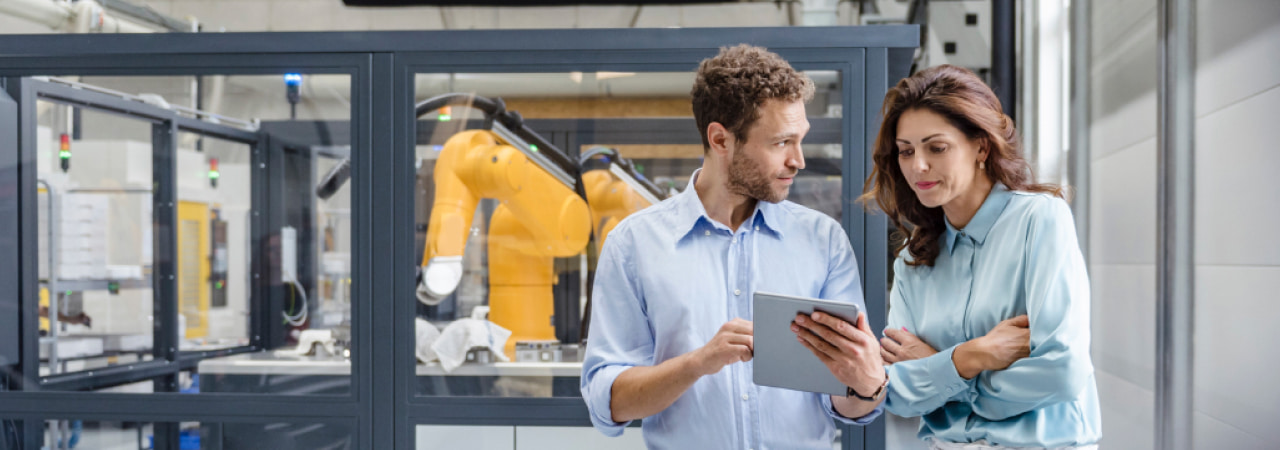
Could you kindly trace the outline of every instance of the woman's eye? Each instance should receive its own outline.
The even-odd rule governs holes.
[[[947,150],[947,146],[933,146],[931,150],[935,153],[941,153]]]
[[[907,157],[912,156],[913,152],[913,149],[912,149],[906,148],[908,149],[899,149],[897,154],[901,157]]]

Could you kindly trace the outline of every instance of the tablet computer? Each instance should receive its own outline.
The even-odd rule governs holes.
[[[754,329],[753,382],[758,385],[843,396],[847,393],[846,388],[812,352],[800,343],[790,326],[797,314],[810,314],[819,311],[838,317],[854,325],[860,309],[857,304],[763,292],[756,291],[753,295],[753,325]]]

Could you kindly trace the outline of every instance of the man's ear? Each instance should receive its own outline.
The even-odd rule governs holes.
[[[717,122],[713,122],[708,125],[707,134],[710,149],[709,153],[724,158],[729,158],[730,149],[734,147],[735,141],[734,135],[721,124]]]

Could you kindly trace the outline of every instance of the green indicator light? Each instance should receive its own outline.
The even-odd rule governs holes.
[[[215,179],[215,180],[220,178],[220,173],[217,171],[210,171],[209,174],[209,178],[211,179]]]
[[[71,157],[71,152],[67,150],[61,150],[59,154],[61,159],[67,159]]]
[[[530,147],[532,151],[536,152],[540,151],[539,150],[537,145],[532,145],[531,143]]]
[[[218,289],[222,289],[223,287],[223,282],[219,281],[215,283],[215,288]]]
[[[451,121],[451,115],[447,114],[440,114],[438,117],[438,121],[442,122],[446,122]]]

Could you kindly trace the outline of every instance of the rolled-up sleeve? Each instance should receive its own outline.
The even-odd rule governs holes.
[[[977,396],[973,403],[974,413],[989,420],[1003,420],[1054,403],[1074,400],[1092,380],[1093,370],[1090,359],[1089,286],[1083,258],[1078,246],[1072,217],[1066,203],[1057,199],[1046,199],[1032,217],[1028,234],[1026,284],[1027,311],[1030,325],[1030,355],[1015,362],[1005,370],[986,372],[978,377]]]
[[[630,422],[614,422],[611,406],[613,383],[622,372],[634,366],[653,365],[654,336],[649,326],[641,288],[634,265],[626,253],[635,245],[624,224],[609,234],[598,263],[593,289],[591,319],[580,387],[594,427],[607,436],[619,436]]]

